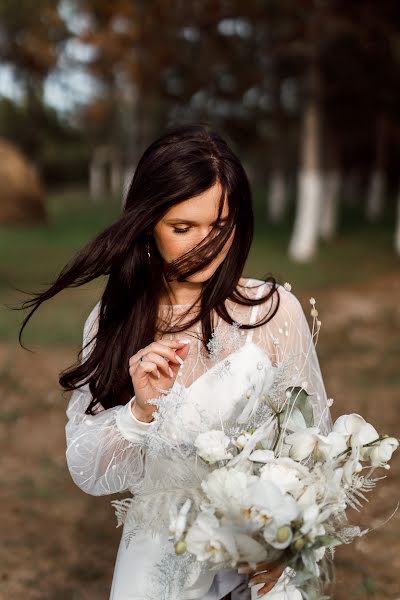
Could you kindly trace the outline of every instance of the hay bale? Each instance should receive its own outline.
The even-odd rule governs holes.
[[[35,168],[23,154],[10,142],[0,138],[0,224],[21,224],[42,223],[46,221],[46,214],[44,202],[44,191]]]

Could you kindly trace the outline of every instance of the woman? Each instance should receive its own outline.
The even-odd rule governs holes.
[[[148,147],[137,165],[120,218],[94,239],[64,268],[52,287],[25,304],[32,307],[20,330],[40,304],[67,287],[82,285],[102,275],[109,275],[103,295],[86,319],[80,363],[62,374],[59,381],[66,390],[74,390],[67,410],[67,463],[73,480],[83,491],[96,496],[129,490],[133,495],[142,493],[143,523],[151,510],[158,516],[165,512],[166,506],[143,503],[143,486],[158,486],[165,475],[174,476],[172,464],[162,469],[142,443],[158,405],[148,402],[182,387],[190,395],[191,406],[170,436],[190,436],[190,423],[201,412],[208,420],[231,417],[238,409],[251,373],[268,357],[275,365],[288,353],[307,360],[300,369],[294,361],[291,374],[293,384],[305,379],[321,429],[327,433],[332,426],[322,377],[307,321],[297,297],[271,277],[264,281],[242,277],[253,234],[253,218],[250,186],[242,165],[227,143],[215,132],[204,126],[183,126],[168,130]],[[284,565],[261,563],[215,574],[210,572],[184,584],[184,599],[218,600],[223,598],[240,599],[254,598],[266,594],[269,599],[300,598],[298,591],[285,585]],[[168,544],[166,536],[151,533],[144,526],[130,534],[127,545],[125,525],[112,580],[111,600],[155,600],[159,597],[148,578]],[[222,369],[232,369],[228,378],[217,378]]]

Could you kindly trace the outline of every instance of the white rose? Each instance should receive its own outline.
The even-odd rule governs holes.
[[[271,481],[284,493],[290,493],[296,498],[301,494],[304,489],[304,477],[308,474],[308,470],[300,464],[289,458],[279,458],[274,461],[268,462],[264,465],[260,471],[260,478],[263,480],[267,480]]]
[[[194,443],[199,456],[208,463],[213,464],[218,461],[232,458],[232,454],[226,450],[232,440],[222,431],[218,430],[212,430],[198,435]]]

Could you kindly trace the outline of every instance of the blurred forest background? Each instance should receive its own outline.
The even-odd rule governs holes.
[[[4,459],[0,482],[4,542],[0,558],[0,597],[9,600],[107,600],[120,531],[116,530],[109,498],[90,498],[73,485],[66,468],[64,430],[66,401],[57,384],[58,373],[76,361],[85,317],[102,292],[104,281],[67,292],[49,302],[32,318],[22,340],[35,354],[17,345],[22,313],[8,309],[28,298],[22,291],[42,291],[77,250],[118,216],[137,161],[149,143],[168,125],[206,122],[225,136],[243,162],[252,184],[256,222],[255,239],[245,275],[258,277],[271,272],[282,282],[289,281],[308,315],[308,296],[315,296],[322,325],[318,351],[329,397],[336,399],[331,414],[359,412],[382,432],[399,437],[400,207],[400,2],[391,0],[121,0],[0,0],[0,396],[0,450]],[[337,580],[333,598],[400,599],[400,521],[397,513],[385,527],[379,525],[391,515],[399,499],[400,469],[396,454],[387,480],[370,494],[370,504],[362,514],[349,511],[350,522],[378,529],[350,546],[336,549]]]

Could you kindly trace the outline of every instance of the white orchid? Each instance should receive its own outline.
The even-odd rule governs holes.
[[[234,442],[234,445],[241,450],[245,447],[247,443],[251,438],[251,433],[244,431],[238,436]]]
[[[347,445],[345,440],[342,435],[336,432],[332,431],[326,436],[322,435],[317,435],[317,442],[316,446],[314,450],[314,458],[318,460],[325,461],[329,459],[333,459],[347,449]]]
[[[220,527],[220,523],[215,515],[207,514],[200,512],[190,528],[185,538],[187,550],[196,556],[197,560],[202,561],[209,560],[214,563],[219,563],[233,558],[238,559],[238,554],[232,533]]]
[[[218,430],[211,430],[206,432],[205,432],[198,435],[194,443],[198,454],[201,458],[210,464],[213,464],[218,461],[222,460],[231,459],[233,456],[227,449],[231,442],[230,438],[222,431]]]
[[[213,471],[206,479],[202,481],[201,486],[211,504],[224,515],[229,518],[242,520],[243,516],[243,509],[245,508],[244,499],[247,495],[249,486],[252,482],[259,480],[256,476],[237,469],[230,469],[223,467]]]
[[[319,432],[319,427],[311,427],[303,430],[303,429],[288,435],[287,434],[285,440],[291,447],[289,453],[290,457],[297,461],[303,460],[311,454],[318,440],[317,436]]]
[[[387,437],[382,439],[379,443],[370,447],[364,450],[367,450],[366,455],[370,461],[372,466],[375,467],[385,466],[387,462],[391,459],[393,453],[399,446],[399,442],[397,438],[391,437]]]
[[[343,435],[348,446],[357,447],[361,447],[365,444],[367,444],[379,438],[379,434],[373,426],[365,421],[365,420],[361,415],[354,413],[340,416],[334,423],[332,431]]]
[[[170,508],[170,519],[169,530],[171,534],[171,538],[174,542],[178,542],[181,538],[186,528],[187,518],[192,503],[190,499],[187,499],[178,512],[176,504]]]
[[[294,498],[287,494],[284,494],[275,484],[268,480],[259,479],[250,485],[247,491],[247,495],[245,501],[250,508],[251,521],[266,525],[273,521],[277,527],[287,525],[299,515],[299,509]]]
[[[343,469],[343,479],[348,486],[352,485],[353,474],[359,474],[362,470],[362,465],[357,458],[353,459],[350,459],[345,462]]]
[[[315,504],[310,504],[303,510],[302,514],[303,524],[300,529],[302,534],[308,534],[315,526],[320,513],[318,505],[314,503]]]
[[[275,522],[271,522],[268,526],[264,528],[263,533],[264,539],[274,548],[279,549],[283,549],[289,546],[293,539],[293,531],[289,525],[285,525],[278,527]]]
[[[303,430],[299,430],[286,436],[285,440],[291,447],[289,453],[290,457],[297,461],[303,460],[312,454],[315,460],[325,461],[329,458],[333,458],[347,449],[346,438],[338,432],[331,431],[327,436],[321,435],[318,427],[311,427]]]

